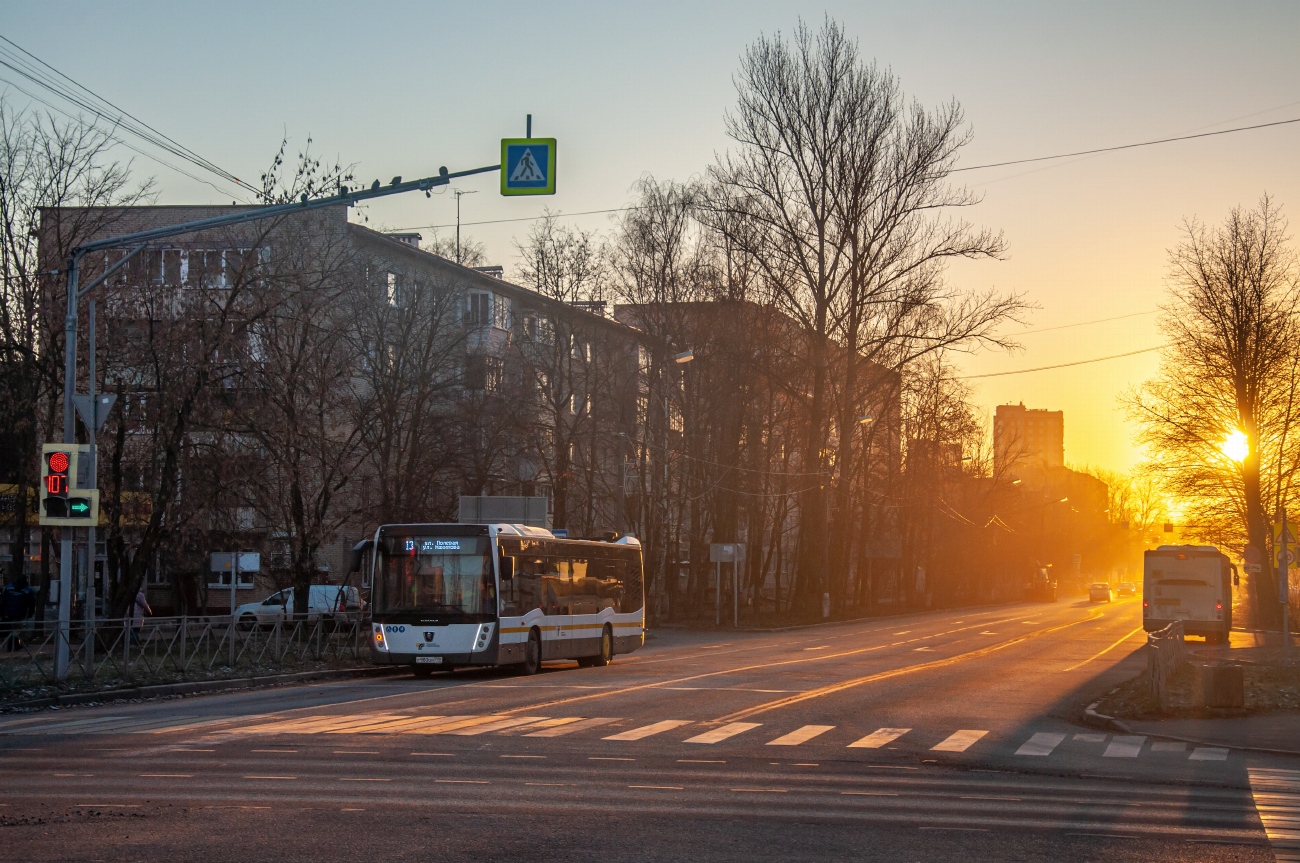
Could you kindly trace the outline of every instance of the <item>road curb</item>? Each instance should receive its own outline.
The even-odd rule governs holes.
[[[1247,752],[1300,757],[1300,751],[1236,745],[1226,745],[1221,741],[1208,741],[1204,739],[1148,732],[1143,732],[1144,736],[1208,747],[1223,748]],[[1099,699],[1084,709],[1084,722],[1088,726],[1129,735],[1139,734],[1138,730],[1133,729],[1125,723],[1113,717],[1099,713],[1096,709],[1100,702]]]
[[[16,711],[112,702],[137,699],[147,699],[178,695],[187,695],[240,690],[263,686],[302,683],[351,677],[379,677],[392,675],[407,670],[399,667],[372,667],[364,668],[300,672],[254,677],[185,682],[91,692],[72,693],[0,706],[0,713]]]
[[[1120,721],[1107,715],[1099,713],[1096,709],[1100,703],[1100,699],[1085,707],[1084,721],[1087,726],[1128,734],[1132,732]]]

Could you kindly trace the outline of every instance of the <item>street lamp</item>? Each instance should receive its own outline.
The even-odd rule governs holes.
[[[675,364],[684,365],[694,360],[694,356],[693,349],[689,349],[685,351],[677,354],[673,357]]]

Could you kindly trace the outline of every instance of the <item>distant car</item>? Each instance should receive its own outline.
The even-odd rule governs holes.
[[[1126,596],[1136,596],[1136,587],[1134,583],[1130,582],[1122,582],[1118,584],[1117,595],[1121,597]]]
[[[311,585],[307,614],[308,622],[314,622],[323,616],[327,619],[340,612],[360,612],[365,606],[356,587],[336,585]],[[270,626],[294,613],[293,588],[288,588],[274,594],[259,602],[247,603],[237,607],[234,614],[241,627]]]
[[[1111,593],[1109,583],[1094,583],[1089,586],[1089,596],[1090,602],[1111,602]]]

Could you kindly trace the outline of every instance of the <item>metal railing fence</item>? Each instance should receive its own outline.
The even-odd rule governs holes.
[[[69,635],[70,670],[66,681],[56,681],[54,660],[59,631],[52,621],[0,623],[0,699],[10,700],[25,690],[58,685],[62,688],[88,690],[121,685],[176,682],[299,670],[334,664],[361,664],[369,659],[370,621],[359,613],[349,612],[306,620],[280,620],[263,626],[240,623],[227,616],[147,618],[140,627],[133,627],[131,618],[97,620],[88,631],[86,622],[73,622]]]
[[[1187,663],[1182,621],[1174,621],[1162,629],[1148,634],[1147,651],[1148,679],[1152,695],[1158,702],[1160,711],[1165,712],[1168,708],[1168,685],[1170,677]]]

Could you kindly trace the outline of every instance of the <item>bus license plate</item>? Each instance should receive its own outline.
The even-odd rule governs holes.
[[[416,664],[442,664],[444,658],[440,656],[417,656],[415,660]]]

